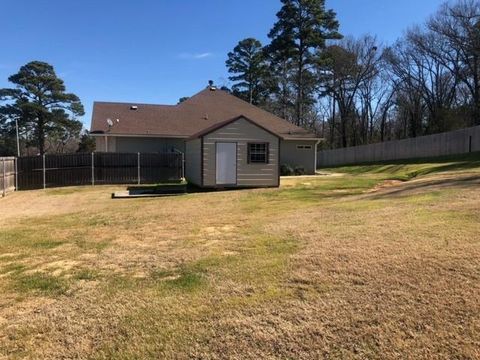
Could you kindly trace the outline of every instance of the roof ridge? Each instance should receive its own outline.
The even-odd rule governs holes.
[[[225,90],[219,89],[213,91],[208,88],[204,88],[182,103],[174,105],[150,104],[145,103],[94,101],[91,130],[108,131],[105,119],[115,117],[121,120],[115,129],[119,133],[143,133],[150,134],[154,133],[192,135],[212,126],[223,122],[227,119],[242,116],[250,120],[256,125],[265,128],[279,136],[285,138],[289,137],[296,138],[316,138],[316,135],[268,111],[246,101]],[[133,105],[137,105],[139,109],[144,111],[133,112],[129,110]]]
[[[191,99],[192,100],[199,96],[208,91],[213,91],[208,88],[203,89],[199,91],[182,102],[178,104],[177,103],[178,107],[181,107],[182,105],[191,103]],[[214,91],[219,91],[217,88],[217,90]],[[223,91],[224,90],[219,90],[221,91]]]
[[[178,104],[170,105],[172,104],[155,104],[151,103],[131,102],[126,102],[106,101],[94,101],[94,104],[98,103],[99,104],[105,104],[124,105],[139,105],[150,106],[169,107],[178,107]]]
[[[221,90],[225,95],[229,96],[239,103],[241,103],[248,106],[253,109],[257,111],[259,111],[269,116],[276,118],[277,120],[290,122],[289,123],[290,125],[295,127],[304,132],[308,132],[307,130],[275,114],[262,108],[259,106],[252,104],[247,101],[240,98],[226,91]]]

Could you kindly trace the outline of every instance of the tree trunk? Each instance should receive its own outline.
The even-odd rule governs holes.
[[[341,114],[341,124],[342,142],[342,146],[343,148],[347,147],[347,142],[346,125],[346,115]]]
[[[473,105],[473,118],[474,116],[473,123],[475,125],[480,125],[480,87],[479,72],[478,57],[474,55],[474,61],[473,82],[474,80],[473,89],[474,87],[473,100],[474,104]]]
[[[303,114],[303,65],[303,56],[301,53],[300,56],[298,70],[297,88],[296,111],[296,121],[295,121],[297,126],[300,126],[301,124]]]
[[[253,104],[253,86],[252,82],[250,82],[249,87],[249,103],[252,104]]]
[[[332,124],[330,128],[330,145],[333,150],[334,146],[335,138],[334,140],[335,135],[335,131],[336,113],[336,98],[334,93],[333,96],[332,115]]]
[[[380,127],[380,138],[381,142],[384,142],[385,140],[385,132],[386,122],[388,107],[386,107],[382,114],[381,122]]]

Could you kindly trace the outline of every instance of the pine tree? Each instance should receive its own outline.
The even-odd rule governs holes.
[[[230,74],[232,74],[229,79],[235,82],[232,88],[232,92],[237,96],[252,104],[258,105],[264,101],[265,93],[265,80],[267,73],[267,65],[263,49],[261,42],[253,38],[247,38],[239,42],[232,51],[228,53],[228,57],[226,65]]]
[[[306,107],[313,104],[315,100],[315,92],[317,80],[315,76],[315,67],[318,62],[319,55],[326,45],[326,41],[330,39],[340,39],[341,35],[338,31],[339,25],[334,11],[325,9],[325,0],[282,0],[283,6],[277,14],[278,19],[268,35],[272,40],[268,50],[274,63],[287,64],[290,68],[287,73],[291,89],[295,95],[294,105],[295,109],[294,122],[298,125],[302,125]]]
[[[84,114],[84,110],[79,98],[75,94],[67,93],[63,80],[57,77],[53,67],[48,63],[37,61],[33,61],[21,67],[18,73],[9,77],[9,81],[14,84],[15,88],[0,89],[0,99],[11,105],[13,110],[21,113],[24,126],[32,129],[34,134],[33,145],[37,146],[40,154],[45,154],[45,141],[48,136],[62,137],[61,133],[69,134],[73,132],[80,133],[82,123],[75,118]]]
[[[96,144],[95,140],[90,134],[87,130],[80,136],[80,141],[78,145],[77,153],[89,153],[94,152],[96,148]]]

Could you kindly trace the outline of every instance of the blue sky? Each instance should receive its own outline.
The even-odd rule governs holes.
[[[226,55],[242,38],[255,37],[266,43],[268,32],[275,20],[275,15],[280,7],[280,0],[86,0],[79,1],[61,0],[1,0],[0,17],[3,33],[0,51],[0,87],[10,86],[7,80],[8,76],[16,72],[21,65],[33,60],[45,61],[54,65],[58,75],[64,79],[68,90],[79,95],[85,106],[86,114],[82,120],[89,127],[93,100],[173,104],[181,97],[191,95],[206,86],[208,80],[212,79],[219,85],[229,85],[225,64]],[[380,41],[386,43],[393,42],[411,25],[421,23],[436,10],[444,0],[327,0],[327,6],[337,12],[342,34],[358,36],[367,33],[376,34]]]

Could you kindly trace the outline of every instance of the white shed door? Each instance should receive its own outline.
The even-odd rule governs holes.
[[[236,184],[237,180],[237,161],[236,157],[237,149],[237,143],[216,143],[216,185],[231,185]]]

